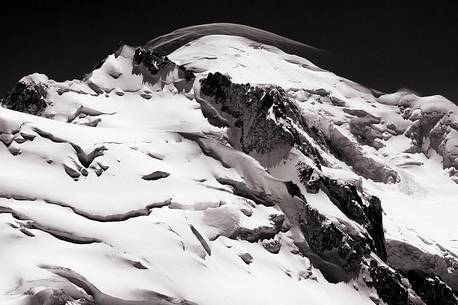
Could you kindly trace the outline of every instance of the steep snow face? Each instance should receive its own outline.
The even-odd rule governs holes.
[[[143,48],[121,47],[83,80],[56,82],[39,73],[24,77],[3,101],[0,112],[0,304],[16,304],[142,304],[455,304],[458,287],[458,236],[455,175],[458,156],[456,106],[442,97],[420,97],[404,92],[383,95],[319,68],[307,59],[285,53],[274,46],[236,36],[199,34],[200,38],[195,37],[166,57],[152,49],[180,38],[180,31],[152,41]]]

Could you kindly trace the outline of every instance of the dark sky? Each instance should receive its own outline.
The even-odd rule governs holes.
[[[441,94],[458,103],[458,6],[434,1],[428,6],[420,6],[414,2],[394,1],[390,4],[371,1],[370,6],[361,6],[342,0],[337,4],[326,0],[304,1],[210,1],[206,2],[169,0],[153,1],[94,1],[15,1],[14,6],[0,8],[1,65],[0,80],[0,95],[4,94],[24,75],[35,72],[41,72],[56,80],[72,79],[92,70],[97,63],[112,51],[120,40],[132,45],[139,45],[157,36],[185,26],[215,22],[229,22],[245,24],[273,32],[304,43],[330,51],[339,64],[333,68],[336,73],[375,88],[387,91],[407,87],[422,94]]]

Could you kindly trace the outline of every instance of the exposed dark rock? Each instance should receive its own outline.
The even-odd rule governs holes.
[[[292,181],[288,181],[286,182],[285,183],[286,187],[289,194],[293,197],[295,196],[303,200],[305,200],[304,196],[302,194],[299,187],[294,183]]]
[[[47,108],[47,103],[45,99],[47,95],[46,86],[43,84],[30,84],[22,82],[18,82],[14,88],[7,94],[5,98],[1,100],[1,105],[6,108],[17,111],[34,115],[40,115]]]
[[[137,48],[133,59],[136,64],[142,64],[151,74],[156,74],[162,69],[168,65],[173,65],[173,61],[169,60],[167,56],[162,55],[157,52],[148,50],[141,48]]]
[[[363,205],[363,208],[368,221],[365,225],[366,229],[373,239],[375,244],[376,252],[382,260],[387,261],[387,255],[385,243],[385,239],[383,225],[383,211],[380,199],[375,196],[370,196],[368,200],[368,205]]]
[[[372,238],[375,246],[374,252],[378,254],[379,257],[386,261],[387,257],[385,246],[385,240],[383,228],[382,210],[380,201],[376,196],[371,196],[367,201],[359,195],[357,188],[354,184],[326,177],[322,177],[320,181],[320,187],[328,196],[331,201],[348,217],[365,227]]]
[[[299,178],[301,183],[305,186],[307,193],[314,193],[312,194],[318,193],[320,185],[320,180],[321,178],[318,172],[312,167],[308,165],[301,161],[296,166],[296,170],[297,168]]]
[[[201,91],[205,96],[214,97],[215,106],[219,106],[220,113],[230,122],[232,127],[241,128],[241,133],[240,138],[236,139],[244,152],[249,153],[253,151],[259,154],[265,154],[277,147],[285,145],[292,146],[294,143],[294,138],[292,134],[282,128],[276,127],[276,121],[266,118],[268,110],[275,104],[276,113],[280,114],[285,109],[279,109],[285,106],[280,102],[284,99],[280,88],[276,89],[262,89],[257,87],[253,87],[248,84],[233,84],[228,77],[218,72],[214,74],[210,73],[207,78],[202,81],[201,87]]]
[[[431,305],[439,304],[444,305],[454,305],[458,304],[458,300],[452,289],[446,284],[437,276],[420,271],[409,270],[406,275],[415,291],[422,299],[426,304]]]
[[[388,271],[387,268],[378,266],[374,264],[374,265],[370,267],[370,273],[372,280],[372,285],[376,288],[377,292],[382,299],[390,304],[395,305],[407,304],[408,298],[408,293],[406,287],[402,286],[400,283],[401,278],[395,274]]]
[[[189,92],[194,82],[195,78],[194,73],[183,66],[178,66],[167,57],[154,50],[149,50],[141,48],[136,48],[133,60],[133,74],[142,74],[144,78],[144,81],[154,84],[158,83],[162,86],[166,83],[173,83],[179,92]],[[175,70],[178,76],[171,79],[167,79],[170,74]],[[145,96],[143,97],[148,99],[152,96]]]
[[[402,284],[402,276],[398,273],[392,271],[386,266],[378,264],[375,260],[371,260],[369,270],[371,280],[367,281],[368,287],[374,287],[384,302],[390,305],[400,305],[425,304],[412,292],[408,290],[410,289]]]
[[[142,179],[150,181],[154,180],[158,180],[164,178],[166,178],[171,174],[166,172],[160,171],[156,171],[149,174],[143,176]]]
[[[72,178],[74,179],[78,179],[81,175],[81,173],[75,169],[65,164],[63,164],[65,172]]]
[[[279,228],[283,226],[286,218],[284,214],[273,214],[269,216],[270,221],[272,221],[275,225],[275,226]]]
[[[369,269],[372,280],[367,280],[368,287],[374,287],[384,302],[391,305],[424,304],[415,293],[403,284],[403,279],[398,272],[389,268],[383,263],[369,258],[373,249],[373,240],[369,237],[363,234],[348,231],[346,227],[338,226],[319,213],[319,211],[311,207],[306,204],[300,219],[300,226],[305,238],[312,253],[308,252],[306,247],[298,245],[298,247],[324,275],[328,281],[332,282],[347,281],[358,276],[363,267]],[[381,216],[378,211],[379,205],[379,201],[371,197],[369,200],[376,210],[377,217]],[[351,188],[345,196],[354,196]],[[372,260],[370,266],[367,266],[368,259]]]
[[[209,256],[211,256],[211,249],[207,242],[206,241],[197,229],[192,225],[190,225],[190,228],[192,232],[196,237],[201,244],[204,249]]]
[[[204,112],[205,117],[218,117],[218,121],[230,126],[231,144],[244,152],[252,155],[262,163],[263,156],[278,152],[278,147],[284,147],[287,153],[292,146],[298,148],[306,156],[313,160],[317,169],[321,169],[320,164],[324,162],[316,148],[306,139],[302,137],[296,128],[302,128],[322,147],[356,168],[357,172],[376,181],[396,182],[398,178],[397,172],[365,155],[356,142],[354,143],[344,135],[331,132],[327,134],[313,127],[309,127],[293,103],[288,100],[281,88],[272,87],[259,88],[241,84],[233,84],[228,77],[218,73],[210,73],[206,79],[202,80],[201,87],[202,99],[209,105]],[[356,189],[346,188],[342,185],[326,185],[333,190],[328,192],[348,215],[365,226],[369,234],[361,234],[337,225],[306,204],[303,213],[300,217],[300,227],[308,245],[297,245],[301,252],[312,260],[330,282],[347,281],[359,275],[360,268],[373,251],[386,260],[380,200],[375,197],[361,198]],[[299,164],[298,170],[301,181],[309,192],[317,192],[322,184],[322,178],[317,170]],[[220,179],[220,183],[229,184],[234,187],[234,193],[251,199],[259,203],[265,204],[265,195],[255,194],[242,183]],[[275,230],[252,231],[241,229],[234,234],[252,240],[261,239],[263,243],[274,236]],[[296,196],[295,188],[286,186],[291,196]],[[345,189],[343,195],[331,194],[340,192]],[[402,287],[399,278],[396,283]],[[342,144],[342,139],[348,141]],[[341,205],[340,200],[345,200]]]
[[[205,101],[212,105],[211,112],[208,107],[202,109],[205,117],[221,117],[223,121],[231,127],[230,136],[232,144],[246,153],[257,156],[258,161],[267,166],[273,165],[287,155],[294,145],[313,160],[321,158],[311,144],[293,127],[292,122],[302,124],[302,118],[298,109],[287,97],[285,91],[279,87],[268,87],[264,88],[254,87],[249,84],[235,84],[226,76],[217,72],[209,75],[201,81],[201,93]]]
[[[386,245],[389,265],[403,272],[413,271],[417,270],[428,274],[432,274],[436,275],[449,286],[456,291],[458,291],[458,257],[453,253],[441,247],[442,252],[442,256],[435,253],[429,253],[422,250],[407,242],[396,240],[387,240]]]
[[[31,237],[35,237],[35,235],[31,232],[25,228],[20,228],[20,231],[27,236]]]
[[[382,259],[386,261],[386,256],[385,241],[383,227],[381,202],[377,197],[371,196],[367,199],[363,197],[358,193],[357,186],[350,182],[346,182],[320,175],[317,170],[303,162],[298,162],[297,167],[300,181],[305,185],[307,192],[312,193],[317,193],[320,189],[324,191],[332,202],[349,218],[364,226],[373,240],[368,240],[369,245],[373,251],[379,255]]]
[[[187,69],[182,65],[177,67],[179,68],[179,69],[184,75],[184,79],[188,82],[190,82],[194,80],[195,79],[195,75],[192,71]]]
[[[201,80],[201,93],[206,103],[211,104],[212,108],[207,107],[202,109],[205,117],[222,117],[230,127],[229,133],[231,144],[244,152],[253,156],[266,167],[274,166],[287,155],[293,146],[298,149],[306,156],[313,160],[318,168],[325,162],[315,147],[297,129],[301,128],[315,140],[323,149],[332,153],[338,158],[351,165],[358,174],[375,181],[390,182],[396,182],[400,179],[398,173],[385,164],[380,162],[364,153],[358,143],[351,140],[337,128],[330,128],[325,132],[309,126],[296,105],[288,99],[283,89],[278,87],[268,87],[262,88],[250,86],[249,84],[233,84],[228,76],[217,73],[209,73],[206,79]]]
[[[74,143],[69,143],[74,149],[78,158],[78,159],[82,165],[86,168],[88,168],[94,160],[96,158],[100,156],[103,156],[104,152],[108,149],[104,146],[100,146],[95,148],[88,154],[78,145]]]
[[[301,229],[311,250],[321,258],[335,265],[340,267],[343,271],[351,276],[355,276],[359,271],[362,258],[371,252],[368,239],[360,235],[356,235],[352,236],[326,219],[319,211],[307,205],[306,204],[303,215],[301,215],[300,223]]]
[[[244,262],[244,263],[248,265],[252,263],[253,259],[253,256],[249,253],[246,252],[246,253],[239,254],[239,256]]]

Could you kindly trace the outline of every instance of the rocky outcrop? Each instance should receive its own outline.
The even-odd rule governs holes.
[[[454,305],[458,304],[458,299],[451,288],[446,284],[438,277],[432,274],[427,273],[419,270],[411,270],[406,273],[406,275],[412,287],[422,299],[426,304]]]
[[[372,252],[381,251],[374,248],[374,242],[369,236],[353,231],[347,227],[332,222],[315,209],[306,204],[300,218],[300,226],[308,246],[298,245],[301,252],[311,260],[315,267],[319,269],[329,282],[349,281],[361,275],[367,286],[375,289],[383,302],[390,305],[424,305],[425,303],[410,286],[407,279],[403,277],[401,273],[391,268],[380,260],[373,258]],[[361,220],[369,221],[366,226],[370,226],[374,216],[367,210],[362,209],[354,215],[359,215]],[[377,218],[381,218],[380,202],[374,197],[370,197],[371,204],[375,206]],[[358,202],[350,188],[341,199],[354,197],[354,201]],[[351,207],[346,211],[350,214]],[[383,230],[381,235],[383,239]]]
[[[376,251],[381,259],[382,258],[385,262],[387,259],[387,255],[385,243],[385,238],[383,224],[383,211],[381,202],[379,198],[375,196],[371,195],[367,198],[368,205],[364,205],[363,209],[367,218],[368,222],[364,224],[365,227],[373,239],[375,244]]]
[[[156,74],[167,66],[173,66],[174,64],[168,57],[157,52],[148,50],[141,48],[136,48],[134,58],[134,63],[138,65],[142,64],[150,73],[154,75]]]
[[[376,197],[370,195],[364,196],[361,189],[361,186],[356,183],[339,179],[328,177],[316,169],[303,162],[299,162],[296,167],[300,182],[305,186],[307,193],[316,193],[320,190],[326,193],[331,202],[335,205],[350,219],[362,225],[367,231],[372,239],[369,244],[371,248],[382,260],[386,261],[387,256],[385,246],[385,240],[383,228],[383,223],[382,208],[380,200]]]
[[[376,260],[373,259],[370,261],[369,272],[371,279],[366,281],[369,287],[375,288],[381,299],[386,303],[392,305],[425,305],[424,301],[418,297],[414,291],[412,291],[406,283],[407,281],[398,273],[386,266],[378,264]]]
[[[200,243],[202,246],[202,247],[209,256],[211,256],[211,249],[209,245],[205,239],[199,231],[191,224],[190,223],[190,228],[192,232],[196,238]]]
[[[252,263],[253,261],[253,256],[249,253],[246,252],[246,253],[239,254],[239,256],[243,261],[244,263],[248,265]]]
[[[171,174],[163,171],[154,171],[154,172],[142,176],[142,179],[149,181],[162,179],[165,178],[166,178]]]
[[[306,240],[311,251],[327,262],[340,269],[340,273],[346,275],[346,278],[337,279],[340,281],[347,281],[358,274],[360,269],[360,265],[363,257],[370,254],[371,250],[367,238],[359,234],[350,234],[350,232],[345,232],[342,228],[331,222],[317,210],[305,204],[304,211],[300,219],[300,226]],[[326,270],[321,269],[322,273],[327,276]],[[335,273],[335,269],[330,271]]]
[[[398,173],[386,164],[365,154],[357,142],[351,140],[337,128],[330,127],[324,132],[309,124],[294,103],[288,99],[283,89],[278,87],[254,87],[247,84],[234,84],[228,77],[217,72],[209,74],[205,79],[201,80],[201,94],[204,98],[201,102],[206,106],[201,108],[205,116],[219,122],[217,126],[228,126],[232,128],[229,132],[233,146],[253,156],[266,167],[274,166],[288,154],[293,145],[318,165],[324,162],[317,150],[303,132],[309,135],[326,150],[330,152],[353,167],[358,174],[375,181],[390,182],[396,182],[400,179]]]
[[[316,145],[342,159],[375,181],[394,182],[398,180],[397,172],[376,160],[365,155],[356,142],[352,141],[338,130],[332,130],[328,133],[308,124],[294,104],[287,98],[283,90],[277,87],[258,88],[245,84],[235,84],[226,76],[219,73],[210,73],[206,79],[201,80],[200,95],[204,115],[221,126],[228,126],[231,145],[253,156],[265,166],[269,168],[269,163],[264,162],[266,155],[276,155],[277,162],[286,156],[278,153],[281,146],[286,154],[293,146],[313,161],[313,166],[300,161],[296,166],[299,179],[309,193],[324,191],[335,205],[349,218],[362,225],[367,231],[352,230],[343,224],[335,223],[307,204],[301,193],[298,197],[304,199],[304,206],[299,217],[299,225],[307,243],[296,243],[302,254],[308,257],[330,282],[348,281],[357,277],[363,267],[369,268],[366,263],[374,252],[386,261],[385,239],[383,229],[381,201],[373,196],[364,196],[357,189],[356,185],[323,176],[320,169],[325,162],[317,149]],[[408,304],[407,301],[419,298],[402,283],[402,277],[396,271],[389,268],[382,262],[377,262],[372,269],[386,267],[381,271],[373,272],[377,280],[372,285],[383,292],[385,287],[393,287],[399,289],[389,294],[380,295],[387,304]],[[280,251],[274,238],[280,228],[263,227],[252,230],[241,228],[235,231],[232,237],[253,241],[261,240],[267,249],[273,253]],[[234,193],[252,199],[261,204],[268,202],[260,193],[253,197],[253,192],[239,186],[233,181],[219,181],[234,186]],[[313,144],[301,132],[309,135],[317,144]],[[289,187],[291,196],[296,196],[297,191]],[[398,299],[405,298],[406,303],[396,303]]]
[[[46,98],[47,94],[46,88],[44,84],[36,84],[28,83],[20,81],[16,85],[7,95],[4,99],[1,100],[1,105],[6,108],[17,111],[34,115],[41,115],[47,106]]]
[[[168,83],[173,83],[179,92],[189,92],[193,85],[195,77],[194,73],[182,66],[178,66],[167,57],[153,50],[148,50],[141,48],[136,48],[133,60],[133,74],[139,74],[143,75],[144,81],[153,84],[153,85],[159,83],[162,87]]]
[[[264,166],[268,167],[274,165],[286,156],[294,145],[313,160],[317,160],[321,157],[306,138],[302,136],[293,125],[302,121],[299,110],[286,96],[285,91],[279,87],[267,87],[263,88],[251,86],[250,84],[235,84],[226,76],[220,73],[210,73],[205,79],[201,80],[201,95],[204,99],[200,103],[207,103],[206,107],[202,107],[205,116],[213,119],[220,118],[220,123],[231,126],[230,135],[232,144],[246,153],[256,157]]]
[[[283,103],[282,89],[278,88],[264,89],[253,87],[248,84],[233,84],[228,77],[217,72],[214,74],[210,73],[207,78],[202,81],[201,86],[201,93],[206,96],[215,98],[213,101],[224,118],[230,122],[231,127],[240,129],[240,137],[237,144],[247,153],[254,151],[259,154],[264,154],[269,152],[279,146],[292,146],[295,141],[294,136],[290,131],[275,127],[276,121],[266,117],[271,108],[276,116],[286,109],[280,109]]]
[[[404,272],[415,271],[421,271],[430,274],[434,274],[436,275],[449,286],[456,291],[458,291],[458,258],[452,253],[444,249],[442,255],[434,254],[423,251],[420,249],[409,243],[396,240],[387,240],[386,244],[388,257],[388,263],[392,266]]]
[[[382,209],[380,200],[374,196],[370,196],[368,200],[361,196],[357,189],[357,186],[351,183],[323,176],[320,181],[320,189],[324,191],[332,202],[349,218],[362,225],[368,232],[374,241],[373,250],[381,258],[386,262],[387,256],[385,245],[385,240],[383,228]]]
[[[313,194],[318,193],[318,192],[320,188],[320,182],[321,176],[320,172],[312,167],[301,161],[296,164],[296,168],[300,182],[304,185],[307,192],[307,193],[311,193]]]

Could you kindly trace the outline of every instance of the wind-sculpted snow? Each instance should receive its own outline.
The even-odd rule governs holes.
[[[166,55],[172,52],[186,44],[196,40],[199,38],[212,35],[224,35],[245,37],[260,44],[275,46],[285,52],[295,54],[311,60],[322,61],[327,61],[330,55],[325,51],[263,30],[244,25],[227,23],[212,23],[214,24],[196,25],[180,29],[156,38],[149,41],[145,44],[145,48],[149,49],[156,50]]]
[[[381,94],[321,69],[307,59],[283,52],[297,46],[315,55],[321,52],[266,32],[242,26],[222,24],[186,28],[153,40],[142,47],[121,46],[81,80],[57,82],[37,73],[24,77],[2,101],[0,112],[0,304],[42,305],[47,304],[231,304],[456,304],[457,275],[456,211],[457,131],[456,106],[441,97],[420,97],[404,92]]]

